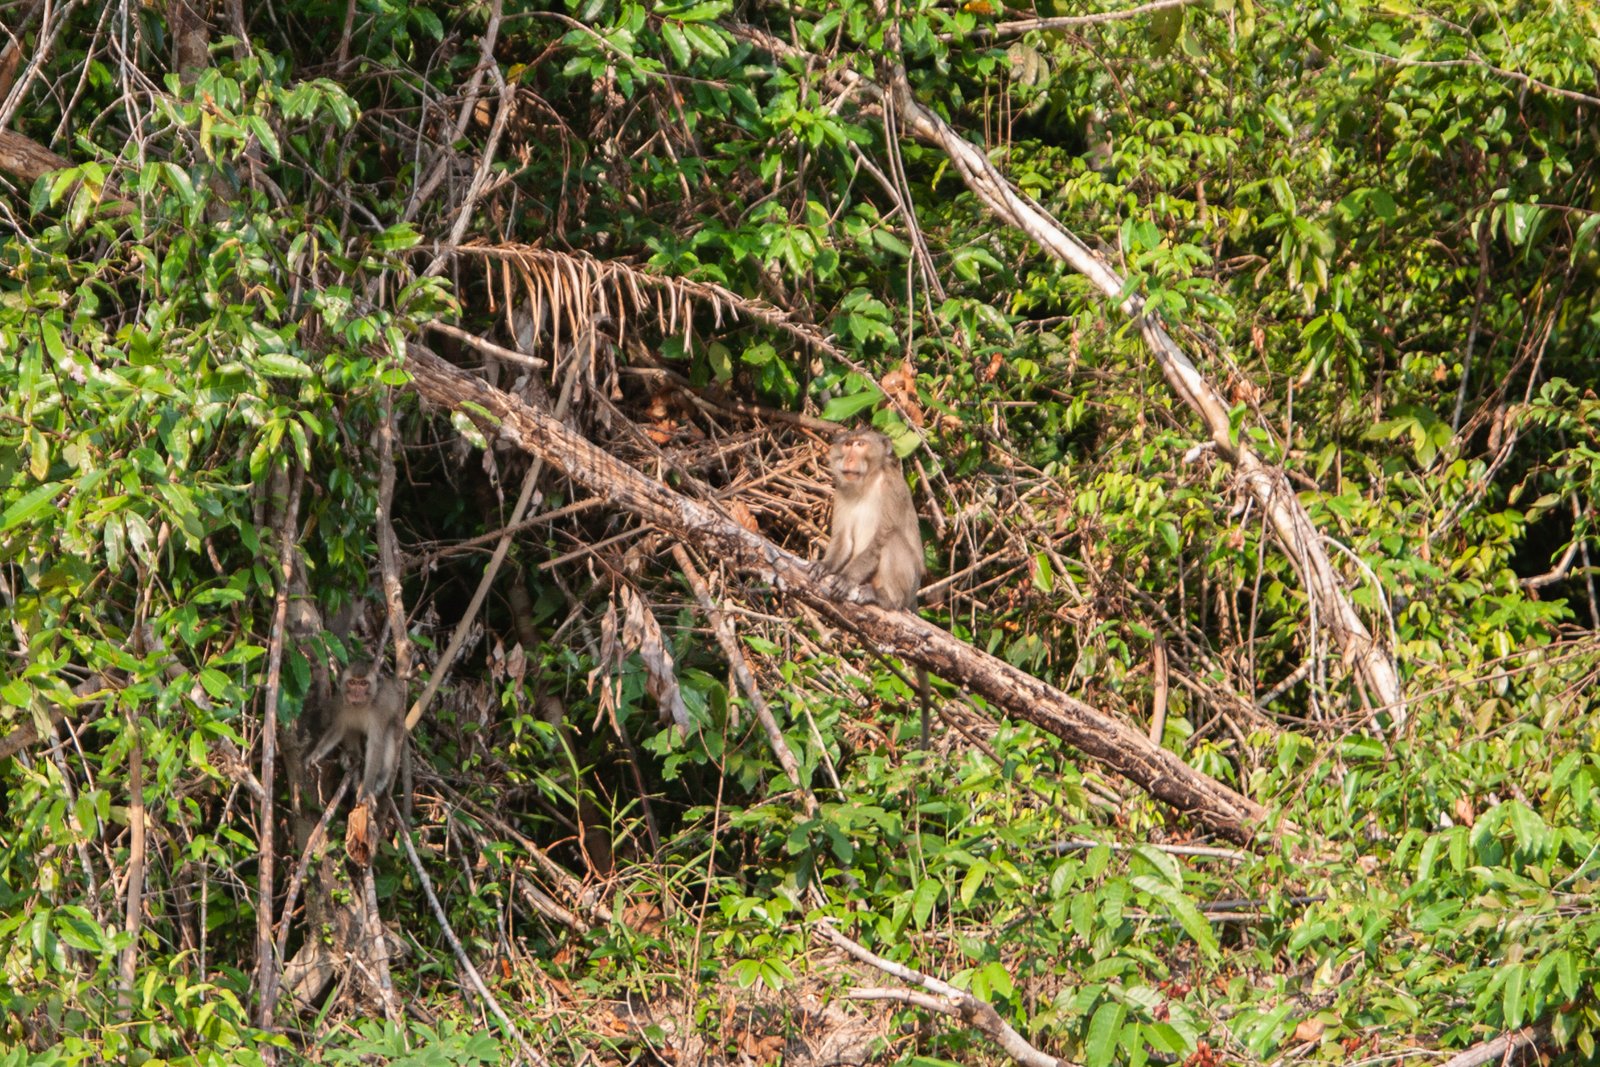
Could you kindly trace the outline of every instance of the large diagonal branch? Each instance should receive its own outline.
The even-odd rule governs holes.
[[[895,67],[889,91],[848,68],[837,73],[856,91],[893,109],[900,128],[942,149],[977,198],[1001,219],[1024,233],[1052,256],[1085,276],[1135,324],[1171,388],[1201,419],[1219,455],[1232,462],[1305,582],[1314,606],[1313,620],[1324,626],[1347,662],[1353,663],[1377,702],[1388,710],[1397,726],[1404,721],[1405,708],[1398,672],[1390,652],[1376,643],[1348,598],[1319,534],[1280,467],[1263,461],[1243,440],[1233,441],[1228,405],[1153,314],[1147,314],[1143,296],[1125,291],[1127,281],[1040,206],[1014,188],[982,151],[915,99],[902,68]],[[742,25],[737,33],[776,55],[801,55],[789,44],[758,29]]]
[[[895,654],[979,695],[1015,717],[1037,724],[1190,816],[1206,828],[1237,842],[1248,842],[1267,812],[1260,806],[1182,762],[1175,755],[1082,702],[996,658],[966,644],[911,613],[835,600],[813,581],[807,563],[705,505],[677,493],[594,446],[551,415],[479,380],[414,343],[405,360],[418,393],[433,404],[497,419],[503,438],[531,455],[543,457],[579,485],[708,553],[771,582],[775,588],[812,606],[832,623],[861,635],[882,652]]]

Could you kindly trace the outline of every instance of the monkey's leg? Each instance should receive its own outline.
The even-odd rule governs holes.
[[[878,595],[877,600],[886,607],[902,607],[914,612],[917,605],[917,596],[923,572],[922,560],[918,549],[900,537],[886,542],[878,557],[876,569],[871,581]]]
[[[393,782],[398,763],[400,746],[403,739],[395,736],[394,724],[384,725],[375,722],[368,732],[361,797],[379,799],[386,797]]]

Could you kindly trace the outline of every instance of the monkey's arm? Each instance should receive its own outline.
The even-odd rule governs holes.
[[[880,565],[884,557],[882,547],[875,541],[851,557],[837,572],[842,580],[850,584],[861,586],[868,586],[880,570]]]
[[[324,759],[333,748],[343,740],[344,732],[343,724],[337,715],[333,722],[314,747],[308,759],[308,765],[315,765]]]
[[[849,541],[848,530],[841,528],[843,524],[836,517],[828,547],[823,557],[815,566],[816,573],[829,575],[840,573],[849,557]]]

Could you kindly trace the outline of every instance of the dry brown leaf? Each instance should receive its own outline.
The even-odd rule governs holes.
[[[673,658],[666,648],[659,626],[652,613],[646,610],[643,600],[631,587],[625,585],[620,588],[623,611],[621,630],[617,631],[616,604],[611,605],[602,621],[601,664],[590,676],[591,686],[603,670],[619,668],[628,656],[637,651],[645,668],[647,691],[655,698],[662,713],[686,733],[692,729],[692,722],[677,683]]]
[[[987,365],[979,370],[978,375],[979,379],[985,383],[993,381],[997,375],[1003,363],[1003,356],[997,349],[991,356]]]
[[[751,1031],[742,1031],[738,1037],[738,1045],[741,1053],[758,1063],[764,1064],[779,1062],[782,1058],[785,1045],[784,1039],[778,1035],[757,1035]]]
[[[348,819],[346,828],[345,849],[347,856],[361,868],[369,866],[376,847],[376,832],[368,802],[364,801],[352,809]]]
[[[755,533],[760,533],[759,526],[754,516],[746,505],[738,500],[731,500],[726,507],[731,518],[746,530]]]
[[[620,917],[623,924],[634,931],[648,933],[659,932],[663,925],[664,913],[658,902],[650,900],[635,900],[628,903],[624,908]]]
[[[921,427],[925,424],[925,416],[916,389],[915,373],[908,361],[903,363],[898,367],[884,375],[880,382],[880,386],[886,395],[897,402],[914,425]]]
[[[1293,1039],[1295,1043],[1307,1043],[1319,1041],[1327,1025],[1320,1019],[1316,1017],[1310,1017],[1303,1020],[1297,1025]]]

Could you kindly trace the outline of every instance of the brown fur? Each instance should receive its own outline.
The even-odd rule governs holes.
[[[913,501],[889,438],[875,431],[861,429],[842,432],[830,446],[829,467],[835,486],[833,526],[829,547],[819,565],[820,572],[861,588],[862,598],[888,608],[915,609],[925,568],[920,530]],[[917,670],[922,708],[921,738],[925,749],[929,740],[929,698],[926,671]]]

